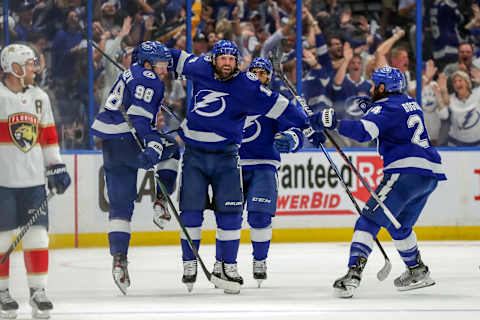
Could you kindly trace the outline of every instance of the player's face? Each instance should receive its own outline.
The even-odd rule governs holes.
[[[253,68],[249,70],[250,72],[254,73],[263,85],[268,85],[269,79],[268,73],[265,69],[259,68]]]
[[[19,64],[15,64],[14,63],[13,68],[16,74],[24,76],[23,77],[24,84],[25,86],[30,85],[34,85],[35,73],[38,67],[38,64],[32,59],[28,59],[30,60],[27,60],[24,66],[24,70],[26,70],[24,72]]]
[[[226,78],[232,75],[234,72],[236,68],[236,56],[224,54],[219,56],[215,59],[215,70],[218,75],[222,78]]]
[[[155,62],[157,63],[153,66],[153,70],[162,81],[164,80],[168,73],[168,69],[167,71],[168,66],[168,62],[164,61],[160,62]]]

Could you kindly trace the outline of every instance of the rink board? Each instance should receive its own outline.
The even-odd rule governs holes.
[[[277,216],[274,220],[273,242],[347,241],[351,240],[352,228],[357,217],[354,206],[343,189],[323,153],[315,151],[307,151],[283,156],[278,178],[279,197],[277,203]],[[108,198],[105,193],[102,162],[102,155],[98,153],[85,154],[67,154],[63,156],[73,180],[72,187],[63,195],[54,197],[50,204],[50,231],[52,238],[51,247],[82,247],[107,245]],[[480,240],[480,151],[456,151],[446,150],[441,153],[448,181],[440,183],[428,202],[419,220],[416,230],[419,238],[425,240]],[[179,244],[179,228],[174,218],[165,231],[159,232],[152,222],[153,177],[143,171],[139,174],[137,186],[139,193],[132,222],[132,245]],[[382,161],[374,150],[347,152],[348,156],[372,187],[376,187],[382,176]],[[361,208],[369,195],[367,190],[334,150],[329,152]],[[213,213],[207,210],[205,214],[203,237],[205,243],[213,243],[215,236],[215,223]],[[242,233],[242,241],[249,241],[248,225],[244,220],[244,229]],[[385,233],[381,233],[380,239],[389,239]],[[177,194],[171,196],[177,206]]]

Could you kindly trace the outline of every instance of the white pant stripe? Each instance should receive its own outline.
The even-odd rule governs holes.
[[[272,227],[271,225],[267,227],[260,229],[252,228],[250,229],[251,241],[256,242],[262,242],[271,241],[272,237]]]
[[[186,227],[186,229],[192,240],[201,240],[201,234],[202,230],[201,227]],[[184,233],[185,232],[181,231],[181,239],[183,240],[187,240],[187,238]]]
[[[218,228],[217,227],[216,234],[216,239],[223,241],[227,241],[238,240],[240,239],[241,230],[240,229],[236,230],[225,230]]]
[[[393,240],[396,248],[397,248],[398,251],[407,251],[417,246],[417,238],[415,232],[412,230],[411,234],[406,238],[401,240]]]

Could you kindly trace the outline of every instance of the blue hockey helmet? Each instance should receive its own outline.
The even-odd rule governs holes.
[[[168,62],[168,70],[171,71],[173,67],[173,59],[171,54],[169,50],[163,43],[156,41],[147,41],[142,43],[133,50],[132,57],[132,63],[138,62],[142,66],[147,60],[152,66],[159,62]]]
[[[385,92],[401,92],[405,90],[406,84],[405,77],[399,69],[388,66],[383,67],[378,69],[373,72],[372,76],[372,80],[377,88],[382,82],[385,86]]]
[[[258,57],[253,59],[248,67],[248,69],[249,71],[254,68],[260,68],[266,70],[268,73],[270,80],[273,72],[273,68],[271,62],[266,58]]]
[[[212,49],[213,59],[214,61],[218,56],[223,55],[232,55],[236,57],[236,58],[238,62],[239,51],[235,43],[229,40],[221,40],[216,43],[215,44]]]

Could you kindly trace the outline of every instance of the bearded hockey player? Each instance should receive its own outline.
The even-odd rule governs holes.
[[[0,205],[2,212],[0,223],[0,259],[10,245],[14,230],[26,224],[33,210],[38,209],[46,199],[45,180],[45,169],[47,173],[49,190],[58,194],[64,193],[71,181],[60,156],[56,129],[48,95],[41,89],[34,85],[35,72],[37,67],[37,59],[32,49],[24,44],[12,44],[5,47],[0,54],[1,66],[4,73],[0,88]],[[46,296],[48,265],[48,206],[42,206],[45,211],[28,230],[23,238],[24,260],[27,273],[27,282],[30,289],[30,302],[33,317],[48,319],[54,304]],[[9,294],[9,257],[4,263],[0,265],[0,317],[15,318],[19,305]]]
[[[395,287],[401,291],[416,289],[434,285],[429,269],[422,261],[418,247],[416,235],[413,228],[426,203],[428,198],[437,186],[438,181],[445,180],[440,155],[430,142],[423,117],[422,109],[413,98],[401,93],[405,85],[405,79],[400,70],[386,66],[375,71],[372,76],[373,83],[371,91],[372,100],[359,101],[359,108],[366,113],[361,120],[337,120],[333,109],[328,109],[310,118],[314,130],[337,130],[342,135],[360,142],[364,142],[377,139],[379,152],[383,159],[384,165],[382,181],[375,191],[401,224],[401,228],[396,229],[392,224],[374,198],[370,197],[355,225],[348,264],[348,271],[346,275],[336,280],[333,285],[336,295],[345,298],[352,297],[362,278],[362,273],[372,249],[373,243],[381,227],[385,227],[390,234],[399,253],[406,266],[406,271],[394,280]]]
[[[238,152],[245,120],[248,115],[262,114],[269,118],[284,121],[288,127],[297,127],[302,129],[308,126],[308,120],[304,111],[289,103],[287,99],[263,86],[254,74],[238,71],[239,50],[232,41],[222,40],[214,45],[211,56],[198,57],[183,51],[171,49],[176,73],[193,81],[193,95],[192,104],[188,107],[186,119],[181,126],[180,135],[185,143],[185,152],[183,157],[180,193],[180,205],[181,217],[196,247],[200,244],[204,210],[206,205],[206,196],[210,184],[212,186],[217,226],[217,248],[221,247],[221,257],[217,256],[227,280],[243,284],[243,279],[238,273],[237,262],[243,206],[243,197],[240,166]],[[197,261],[183,234],[181,238],[184,273],[182,280],[186,285],[188,290],[192,290],[197,274]],[[234,292],[224,291],[228,293],[240,293],[239,289]]]

